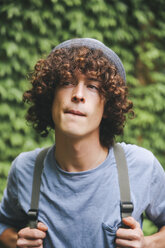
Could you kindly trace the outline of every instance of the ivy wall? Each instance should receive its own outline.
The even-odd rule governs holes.
[[[27,108],[22,101],[22,94],[25,89],[29,88],[28,75],[39,58],[44,57],[49,53],[54,46],[67,39],[78,37],[90,37],[98,39],[114,50],[121,58],[125,67],[127,75],[127,83],[130,89],[130,97],[134,102],[136,117],[135,119],[127,122],[124,136],[118,139],[139,145],[149,149],[157,156],[161,163],[165,166],[165,82],[165,51],[164,47],[165,33],[165,14],[164,10],[165,0],[150,1],[140,0],[110,0],[45,0],[9,1],[2,0],[0,10],[0,124],[0,199],[6,183],[6,178],[12,161],[20,152],[31,150],[35,148],[49,145],[54,141],[53,132],[48,139],[40,138],[26,122],[24,118]]]

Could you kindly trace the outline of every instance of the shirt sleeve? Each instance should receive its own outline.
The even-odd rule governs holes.
[[[150,192],[150,203],[147,209],[146,210],[146,215],[147,215],[149,219],[151,219],[158,228],[160,228],[165,225],[165,174],[164,170],[156,158],[154,158],[153,169],[151,181]]]
[[[17,229],[20,229],[26,225],[27,220],[27,216],[23,210],[22,210],[18,200],[18,190],[19,186],[17,183],[17,175],[16,171],[17,157],[12,164],[11,169],[9,173],[7,185],[7,187],[4,192],[4,194],[2,200],[0,204],[0,234],[6,229],[10,227],[13,227]]]

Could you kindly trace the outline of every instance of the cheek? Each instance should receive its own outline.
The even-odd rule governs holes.
[[[98,104],[98,111],[101,113],[99,114],[103,116],[105,105],[105,100],[103,99],[101,99]]]
[[[98,124],[99,121],[100,123],[103,117],[104,111],[104,101],[99,101],[97,105],[95,107],[94,116],[95,122],[96,120]]]
[[[58,118],[59,108],[59,104],[57,99],[58,98],[54,99],[52,106],[52,118],[55,124],[56,119]]]
[[[63,114],[63,110],[67,104],[66,105],[66,100],[62,95],[58,93],[54,98],[52,105],[52,117],[54,124],[56,124],[57,126],[57,124],[62,122]]]
[[[103,109],[99,109],[101,110],[98,112],[97,119],[99,123],[100,124],[102,120],[104,112],[103,113]]]

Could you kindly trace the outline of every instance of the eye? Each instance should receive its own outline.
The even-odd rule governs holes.
[[[98,79],[94,78],[90,77],[92,78],[89,77],[88,80],[87,87],[91,89],[92,90],[99,91],[100,85],[100,81]]]
[[[64,81],[63,83],[62,81],[60,85],[64,87],[66,87],[72,85],[73,83],[69,81]]]
[[[99,87],[93,84],[89,84],[88,87],[88,88],[98,91],[99,89]]]

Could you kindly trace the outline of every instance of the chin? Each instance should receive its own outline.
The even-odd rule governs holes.
[[[83,133],[77,132],[74,130],[74,133],[72,129],[72,131],[67,131],[69,130],[65,131],[65,135],[71,138],[81,138],[85,135]]]

